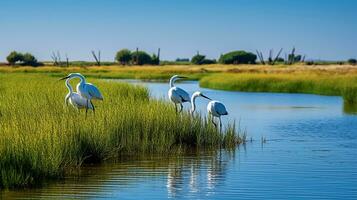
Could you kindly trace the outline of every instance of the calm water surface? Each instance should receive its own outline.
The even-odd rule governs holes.
[[[124,199],[176,198],[181,199],[255,199],[259,198],[278,199],[357,199],[357,116],[344,113],[342,98],[313,95],[291,94],[229,92],[199,88],[198,82],[185,82],[177,84],[191,93],[199,90],[213,99],[220,100],[225,103],[230,115],[222,118],[226,122],[240,122],[240,128],[247,130],[249,136],[253,141],[239,147],[234,151],[223,151],[193,152],[185,156],[173,157],[155,157],[131,161],[123,161],[117,164],[110,164],[86,167],[83,171],[83,175],[79,178],[68,177],[63,181],[54,183],[44,188],[13,192],[2,192],[0,197],[7,198],[37,199],[41,198],[46,199],[56,198],[103,199],[111,198]],[[147,83],[134,81],[133,84],[141,84],[147,86],[150,90],[153,97],[160,98],[167,98],[168,83]],[[198,98],[197,103],[200,112],[206,113],[207,100]],[[262,137],[266,138],[266,143],[261,142]]]

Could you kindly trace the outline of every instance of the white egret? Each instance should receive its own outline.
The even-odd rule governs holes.
[[[195,101],[197,97],[201,97],[211,100],[210,98],[202,94],[202,93],[198,91],[194,93],[193,94],[191,98],[191,109],[190,111],[193,116],[194,110],[195,112],[196,106]]]
[[[207,106],[207,110],[210,115],[211,115],[212,119],[212,123],[217,127],[216,123],[214,121],[214,117],[215,117],[219,118],[220,128],[220,132],[222,129],[222,127],[221,116],[226,115],[228,115],[228,113],[223,103],[222,103],[218,101],[210,101]]]
[[[95,108],[92,102],[92,99],[104,100],[102,95],[97,87],[90,83],[87,83],[84,77],[84,76],[79,73],[72,73],[67,76],[61,79],[61,80],[66,79],[79,78],[80,80],[80,81],[77,85],[77,90],[78,94],[86,99],[86,113],[87,113],[89,106],[90,103],[93,108],[93,111],[95,111]]]
[[[175,104],[175,108],[177,113],[177,104],[181,105],[180,106],[180,111],[178,112],[181,112],[183,108],[183,106],[182,104],[186,102],[190,102],[190,97],[188,93],[184,90],[178,87],[175,87],[174,84],[175,81],[182,78],[186,78],[186,77],[175,75],[171,77],[169,84],[170,84],[170,88],[168,92],[169,99]]]
[[[67,79],[65,82],[65,84],[69,91],[70,92],[66,95],[65,100],[66,105],[70,104],[75,108],[80,109],[85,108],[87,107],[87,99],[83,97],[76,92],[73,92],[73,89],[69,82],[70,80],[71,79]],[[88,109],[92,110],[94,109],[91,103],[90,105],[89,103],[88,107],[89,105]]]

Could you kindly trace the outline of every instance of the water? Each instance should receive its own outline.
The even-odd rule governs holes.
[[[174,157],[157,157],[134,160],[124,160],[116,164],[108,164],[97,166],[89,166],[83,169],[83,174],[80,178],[68,177],[63,181],[50,184],[44,188],[5,192],[0,193],[2,198],[33,198],[37,199],[64,198],[95,199],[117,198],[124,199],[156,199],[160,198],[195,199],[255,199],[259,198],[280,199],[357,199],[357,116],[344,113],[342,98],[313,95],[291,94],[229,92],[199,88],[197,82],[186,82],[177,84],[191,93],[200,90],[207,96],[224,102],[230,115],[222,118],[225,123],[235,121],[240,123],[240,127],[247,130],[249,136],[253,141],[239,147],[234,151],[217,151],[195,152],[184,156]],[[149,88],[153,97],[166,99],[168,83],[146,83],[134,81],[133,84],[143,84]],[[206,113],[207,99],[197,98],[199,112]],[[261,141],[262,137],[266,139],[265,143]]]

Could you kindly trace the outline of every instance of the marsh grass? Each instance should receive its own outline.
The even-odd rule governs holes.
[[[239,91],[258,92],[272,92],[295,93],[305,93],[327,95],[342,96],[345,102],[351,104],[357,103],[357,76],[353,75],[339,75],[317,74],[300,73],[294,74],[239,74],[223,73],[221,74],[215,74],[204,77],[200,81],[200,86],[215,89]]]
[[[219,133],[210,123],[199,116],[193,118],[187,113],[178,116],[172,107],[165,102],[150,99],[148,90],[142,87],[119,83],[92,80],[102,91],[104,98],[104,102],[94,102],[97,109],[95,114],[91,113],[85,119],[85,113],[64,105],[64,97],[67,92],[63,82],[58,81],[54,78],[43,74],[15,74],[0,74],[0,188],[23,187],[39,184],[44,180],[61,178],[73,168],[79,167],[86,163],[99,163],[105,160],[131,155],[156,153],[167,154],[173,153],[189,147],[204,148],[232,147],[243,141],[237,134],[234,125],[230,125],[223,134]]]
[[[200,86],[215,89],[234,90],[260,92],[278,92],[301,93],[307,93],[327,95],[337,95],[342,96],[347,103],[354,104],[357,100],[357,67],[350,65],[325,65],[321,66],[317,65],[309,66],[301,64],[291,65],[275,65],[274,67],[265,65],[230,65],[215,64],[211,65],[193,65],[145,66],[103,66],[99,67],[95,66],[81,67],[72,66],[68,67],[56,67],[52,66],[34,67],[18,67],[0,66],[0,72],[7,73],[49,74],[54,77],[59,77],[74,71],[84,73],[88,77],[99,78],[159,80],[163,80],[167,81],[172,75],[177,74],[188,76],[192,80],[200,80]]]

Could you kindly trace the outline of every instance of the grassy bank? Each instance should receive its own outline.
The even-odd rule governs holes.
[[[357,67],[349,65],[338,65],[318,66],[296,65],[289,66],[285,65],[277,65],[273,66],[263,65],[228,65],[214,64],[212,65],[186,65],[150,66],[103,66],[99,67],[95,66],[87,67],[57,67],[53,66],[33,67],[20,67],[0,66],[0,72],[7,73],[42,73],[51,74],[57,76],[74,72],[79,72],[93,77],[102,78],[119,78],[142,79],[164,79],[166,80],[174,74],[179,74],[188,76],[189,78],[198,80],[213,73],[228,73],[237,74],[241,73],[258,74],[309,74],[338,75],[357,75]]]
[[[157,153],[168,154],[190,146],[206,148],[215,148],[221,145],[229,147],[241,142],[233,127],[228,128],[222,136],[211,124],[197,116],[193,118],[186,113],[182,115],[177,115],[172,106],[164,102],[149,99],[148,91],[144,88],[132,86],[127,84],[92,80],[101,90],[105,99],[103,102],[93,102],[98,107],[94,116],[91,112],[86,119],[84,112],[79,112],[69,107],[64,106],[64,97],[67,92],[63,82],[56,81],[56,78],[41,74],[25,74],[21,73],[9,74],[0,74],[0,187],[4,188],[15,187],[23,187],[40,183],[46,179],[54,179],[62,177],[74,167],[79,167],[84,163],[96,163],[112,158],[143,153]]]
[[[103,78],[137,79],[156,80],[163,80],[167,81],[173,74],[185,75],[194,80],[200,80],[200,85],[204,87],[216,89],[244,91],[263,92],[278,92],[301,93],[306,93],[326,95],[334,95],[343,96],[345,103],[352,104],[357,104],[357,67],[350,65],[326,65],[322,66],[318,65],[276,65],[272,66],[264,65],[225,65],[216,64],[212,65],[189,65],[181,66],[177,65],[163,66],[108,66],[98,67],[94,66],[90,67],[55,67],[51,66],[39,67],[0,67],[0,72],[7,73],[43,73],[58,77],[71,72],[80,72],[90,77]]]
[[[205,77],[200,80],[200,86],[215,89],[239,91],[258,92],[273,92],[296,93],[305,93],[325,95],[330,95],[343,96],[345,103],[357,103],[357,75],[342,75],[298,73],[288,74],[253,74],[241,73],[237,74],[227,73],[221,73],[208,76]]]
[[[5,73],[42,73],[49,74],[53,76],[61,76],[73,72],[79,72],[85,74],[87,77],[104,78],[135,79],[160,80],[168,79],[173,74],[179,74],[188,76],[192,79],[199,79],[207,71],[199,66],[137,66],[103,66],[99,67],[95,66],[89,67],[61,67],[45,66],[43,67],[0,67],[0,72]]]

